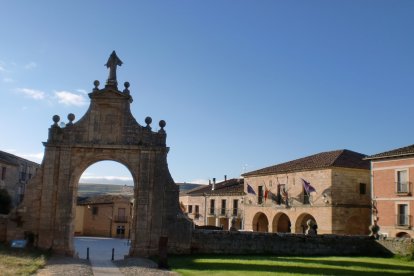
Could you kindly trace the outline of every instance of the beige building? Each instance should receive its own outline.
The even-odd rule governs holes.
[[[0,189],[6,189],[11,197],[12,201],[12,207],[17,206],[23,199],[26,188],[26,186],[29,181],[35,174],[40,165],[36,163],[17,156],[0,150]]]
[[[347,150],[338,150],[336,151],[324,152],[273,166],[250,172],[244,174],[244,187],[247,195],[244,201],[244,222],[245,230],[268,232],[281,232],[304,233],[307,228],[306,224],[309,219],[318,225],[317,234],[367,234],[370,223],[371,200],[370,195],[370,179],[369,162],[363,159],[366,155]]]
[[[204,185],[186,192],[180,194],[180,204],[183,210],[188,217],[193,220],[194,224],[198,226],[210,226],[219,227],[225,230],[229,230],[233,221],[235,229],[242,229],[244,215],[243,210],[244,190],[243,179],[230,179],[228,180],[225,178],[224,182],[216,183],[214,178],[212,183],[208,185]]]
[[[92,197],[79,201],[76,207],[75,228],[75,235],[90,236],[129,238],[132,220],[133,196],[117,195],[100,195]]]

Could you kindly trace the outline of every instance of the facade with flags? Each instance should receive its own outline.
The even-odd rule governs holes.
[[[227,180],[226,176],[224,181],[215,184],[215,179],[208,185],[204,185],[180,194],[180,205],[186,215],[191,219],[197,227],[203,227],[207,228],[229,230],[231,227],[233,222],[235,228],[239,230],[243,228],[244,218],[243,201],[245,196],[243,179],[231,179]]]
[[[380,234],[391,237],[405,237],[414,238],[414,225],[413,221],[414,207],[413,187],[414,177],[414,145],[408,146],[376,154],[365,158],[371,161],[371,167],[372,177],[371,179],[373,203],[372,222],[376,222],[380,228]]]
[[[371,206],[370,189],[370,177],[369,162],[365,159],[365,155],[348,150],[337,150],[316,154],[243,174],[244,178],[246,197],[244,201],[244,225],[246,230],[265,232],[305,233],[307,221],[311,220],[317,226],[317,234],[369,234]]]

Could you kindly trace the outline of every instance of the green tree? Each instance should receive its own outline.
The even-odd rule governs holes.
[[[0,214],[7,214],[10,212],[11,206],[11,198],[9,194],[6,189],[0,189]]]

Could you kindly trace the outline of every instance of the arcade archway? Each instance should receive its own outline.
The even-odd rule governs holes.
[[[291,231],[291,223],[289,217],[284,213],[280,213],[276,214],[273,220],[272,227],[273,225],[273,232],[284,233],[290,233]]]
[[[317,224],[317,222],[315,218],[311,215],[307,213],[303,213],[297,218],[295,226],[295,233],[305,233],[307,228],[307,222],[308,220],[312,220],[314,224],[318,225]]]
[[[260,212],[256,214],[253,219],[253,230],[259,232],[268,232],[269,223],[267,217],[264,213]]]

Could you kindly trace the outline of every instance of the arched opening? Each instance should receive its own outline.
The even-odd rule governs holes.
[[[396,237],[399,238],[411,238],[411,237],[408,233],[404,232],[400,232],[396,234]]]
[[[303,213],[297,218],[295,226],[295,233],[300,233],[304,234],[306,233],[307,225],[307,221],[309,220],[313,221],[313,223],[317,225],[316,219],[311,215],[307,213]]]
[[[363,235],[368,234],[369,229],[365,225],[362,220],[359,216],[353,216],[349,218],[346,223],[345,234],[350,235]]]
[[[259,213],[256,214],[253,219],[253,230],[259,232],[268,232],[268,225],[269,225],[267,217],[264,213],[259,212]]]
[[[273,232],[284,233],[290,233],[291,231],[291,223],[289,217],[284,213],[279,213],[274,217],[272,225],[273,227]]]
[[[78,183],[73,231],[75,252],[81,258],[86,258],[87,248],[90,248],[90,259],[96,258],[111,259],[112,248],[115,248],[115,258],[121,258],[129,253],[129,249],[133,222],[134,185],[132,176],[129,170],[123,164],[113,161],[100,161],[89,166],[82,174]]]

